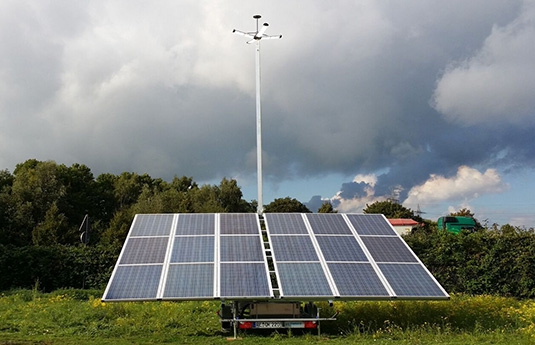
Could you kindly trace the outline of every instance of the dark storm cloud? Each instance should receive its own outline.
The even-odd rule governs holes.
[[[0,4],[0,45],[11,48],[0,59],[0,168],[11,168],[28,158],[51,159],[64,163],[82,162],[97,172],[143,171],[167,179],[176,174],[192,176],[199,181],[254,174],[255,167],[254,68],[254,46],[246,45],[242,37],[230,34],[233,28],[247,31],[255,29],[251,14],[261,12],[270,23],[269,34],[283,34],[283,40],[262,42],[262,81],[265,177],[274,182],[339,173],[348,176],[375,174],[374,195],[369,194],[369,183],[359,181],[344,183],[338,197],[358,199],[389,195],[395,186],[401,186],[401,198],[407,197],[412,187],[422,185],[433,174],[455,177],[461,164],[484,171],[497,164],[512,170],[521,162],[532,166],[534,154],[529,138],[534,125],[533,116],[523,111],[524,127],[506,118],[520,119],[511,106],[484,118],[486,93],[470,102],[453,92],[467,78],[478,73],[476,61],[484,61],[488,73],[504,71],[492,64],[504,49],[510,51],[532,38],[532,1],[482,1],[466,1],[396,3],[379,1],[333,2],[247,2],[162,2],[150,7],[141,2],[93,2],[82,5],[20,2]],[[532,53],[520,51],[520,66],[514,64],[514,53],[506,54],[499,66],[515,66],[516,76],[524,65],[531,72]],[[518,45],[506,45],[508,36],[517,38]],[[507,84],[516,85],[513,78]]]

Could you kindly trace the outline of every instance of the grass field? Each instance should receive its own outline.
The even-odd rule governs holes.
[[[337,321],[322,323],[322,335],[280,331],[271,331],[260,334],[252,332],[240,333],[238,340],[233,340],[231,334],[221,333],[219,321],[216,312],[219,306],[217,302],[180,302],[104,303],[100,301],[101,291],[73,290],[62,290],[47,294],[33,290],[20,290],[1,293],[0,298],[0,344],[174,344],[223,344],[234,341],[245,344],[422,344],[535,344],[535,302],[488,296],[453,296],[450,301],[344,302],[335,303],[334,309],[341,312]],[[327,316],[334,311],[326,305],[322,305],[324,311]]]

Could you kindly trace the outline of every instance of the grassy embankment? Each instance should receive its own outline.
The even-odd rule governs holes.
[[[104,303],[100,301],[101,291],[63,290],[48,294],[27,290],[20,290],[0,294],[0,344],[160,344],[164,343],[191,344],[224,344],[231,335],[221,333],[218,319],[215,313],[218,309],[218,302],[186,302]],[[253,332],[241,333],[239,342],[243,344],[273,343],[282,344],[345,344],[349,343],[368,344],[528,344],[535,343],[535,302],[488,296],[455,296],[449,301],[434,302],[412,301],[384,302],[343,302],[335,303],[334,309],[341,311],[337,321],[322,323],[322,335],[289,333],[285,331],[270,332],[260,335]],[[323,305],[326,315],[334,311]]]

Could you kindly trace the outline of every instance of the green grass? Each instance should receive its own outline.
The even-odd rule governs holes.
[[[1,293],[0,298],[0,344],[194,344],[226,344],[233,335],[221,333],[219,321],[216,312],[219,306],[217,302],[156,302],[134,303],[104,303],[100,301],[101,291],[73,290],[62,290],[47,294],[32,290],[20,290]],[[322,335],[295,332],[239,333],[240,344],[406,344],[530,344],[535,342],[535,302],[488,296],[454,296],[450,301],[346,302],[335,303],[334,309],[341,311],[337,321],[322,323]],[[320,305],[327,316],[334,311],[326,305]]]

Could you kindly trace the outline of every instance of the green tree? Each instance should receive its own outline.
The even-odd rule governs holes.
[[[186,193],[190,190],[199,188],[196,182],[194,182],[193,178],[184,176],[180,177],[175,176],[170,184],[171,188],[177,190],[175,191]]]
[[[69,226],[66,216],[62,213],[60,211],[56,203],[53,203],[49,210],[46,213],[44,220],[35,227],[32,232],[32,240],[35,245],[45,245],[68,244],[75,244],[78,239],[76,230]]]
[[[303,203],[294,198],[286,197],[284,198],[278,198],[269,204],[265,206],[264,211],[266,213],[289,213],[293,212],[300,213],[312,213]]]
[[[466,208],[463,208],[455,212],[453,212],[448,215],[452,216],[460,216],[474,218],[474,214],[475,215],[471,210]]]
[[[191,190],[188,194],[191,198],[191,206],[194,213],[222,213],[226,212],[225,208],[221,204],[219,198],[219,188],[216,186],[204,185],[199,188]]]
[[[237,184],[237,180],[223,178],[219,186],[218,194],[218,198],[220,205],[226,210],[224,211],[229,213],[236,212],[251,212],[253,211],[249,204],[242,198],[243,194],[240,188]]]
[[[113,217],[108,227],[104,230],[100,236],[101,243],[108,245],[113,245],[122,244],[125,240],[129,230],[134,217],[135,213],[134,207],[124,207],[116,212]]]
[[[27,244],[32,244],[31,233],[38,223],[44,220],[46,214],[53,204],[58,202],[66,193],[66,189],[62,182],[58,177],[58,167],[56,163],[52,161],[41,162],[33,159],[18,165],[15,170],[12,191],[13,200],[16,206],[15,217],[14,221],[16,224],[17,230],[21,232],[21,241]]]
[[[143,213],[159,213],[172,212],[166,208],[162,196],[164,192],[158,192],[151,188],[147,185],[144,185],[141,193],[136,203],[132,207],[134,214]]]
[[[124,172],[114,181],[114,188],[115,196],[120,208],[133,205],[141,194],[145,185],[151,187],[161,185],[162,181],[160,180],[154,180],[147,174],[140,175],[136,173]]]
[[[237,181],[233,179],[229,180],[225,178],[223,178],[220,183],[218,190],[218,200],[221,205],[225,210],[225,212],[239,212],[241,204],[242,197],[242,193],[240,189],[237,184]]]
[[[97,215],[94,215],[105,224],[109,224],[112,218],[115,213],[119,208],[119,202],[116,197],[115,188],[115,184],[118,178],[117,176],[109,173],[100,174],[96,179],[94,187],[95,187],[95,192],[99,199],[96,202]]]
[[[337,213],[338,211],[334,209],[332,205],[329,201],[325,201],[318,210],[318,213]]]
[[[19,241],[19,232],[15,227],[14,221],[16,208],[14,201],[11,194],[14,176],[6,170],[0,170],[0,243],[7,244],[17,244]]]
[[[387,200],[385,201],[377,201],[371,204],[366,204],[366,208],[363,209],[363,212],[369,214],[384,214],[388,218],[408,218],[413,219],[420,222],[422,221],[421,217],[415,215],[413,211],[409,208],[407,208],[398,203]]]
[[[476,229],[480,230],[484,228],[483,227],[481,223],[475,218],[475,213],[473,213],[470,209],[466,208],[463,208],[455,212],[450,213],[449,215],[452,216],[456,216],[473,218],[476,224]]]

